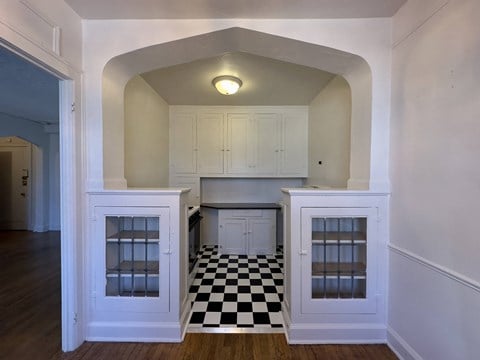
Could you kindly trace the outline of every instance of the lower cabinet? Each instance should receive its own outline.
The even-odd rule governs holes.
[[[188,252],[187,191],[180,189],[167,189],[163,190],[114,190],[88,194],[89,210],[88,236],[85,245],[89,254],[85,259],[87,272],[85,276],[86,287],[89,291],[85,308],[88,313],[85,328],[85,338],[90,341],[178,342],[182,340],[187,327],[191,304],[188,298]]]
[[[251,255],[268,254],[274,254],[276,243],[276,210],[266,209],[245,210],[241,209],[229,209],[227,210],[219,210],[219,232],[219,252],[226,254]]]
[[[385,304],[387,264],[386,238],[388,234],[385,218],[388,207],[387,196],[374,194],[367,192],[327,192],[298,189],[284,189],[283,209],[284,217],[284,267],[285,271],[283,311],[289,343],[365,343],[386,341],[386,308]]]

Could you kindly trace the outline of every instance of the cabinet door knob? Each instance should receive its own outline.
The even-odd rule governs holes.
[[[300,252],[299,250],[299,255],[302,255],[303,256],[308,254],[306,250],[301,250]]]

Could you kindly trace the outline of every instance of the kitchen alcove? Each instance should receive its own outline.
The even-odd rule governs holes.
[[[177,162],[171,161],[187,142],[193,150],[181,166],[198,161],[198,130],[197,118],[183,128],[185,141],[176,141],[172,136],[171,107],[179,105],[159,95],[146,74],[157,69],[164,69],[177,65],[236,53],[240,51],[280,61],[329,72],[332,76],[323,87],[331,92],[316,94],[308,102],[300,105],[306,115],[307,140],[297,141],[309,149],[296,164],[306,161],[305,171],[293,175],[302,180],[302,185],[324,185],[344,188],[357,188],[368,189],[370,181],[371,85],[370,68],[362,58],[333,49],[239,28],[232,28],[132,51],[113,58],[106,64],[103,75],[103,177],[105,189],[121,189],[145,187],[159,188],[189,183],[200,190],[200,178],[204,175],[215,178],[249,177],[251,174],[228,174],[228,155],[223,154],[229,151],[228,112],[216,123],[224,125],[206,133],[220,132],[217,150],[225,170],[214,174],[211,170],[205,173],[196,171],[178,174]],[[119,286],[121,266],[113,261],[111,267],[103,270],[103,278],[110,271],[118,290],[109,290],[134,294],[138,292],[151,293],[148,284],[141,288],[135,286],[135,266],[130,266],[129,283]],[[122,246],[125,259],[144,255],[148,252],[140,246],[138,252],[118,239],[112,243],[114,257],[119,255]],[[358,274],[350,275],[350,293],[353,299],[359,298],[366,292],[361,268]],[[248,165],[240,170],[251,169],[253,180],[260,175],[254,173],[251,155],[248,151],[236,159]],[[244,121],[252,140],[257,136],[251,121],[256,115],[244,117],[230,117]],[[272,151],[282,151],[281,143],[291,131],[272,130],[273,137],[281,145]],[[174,281],[168,284],[170,291],[188,292],[186,282]],[[185,106],[199,106],[210,116],[219,104],[190,104]],[[272,104],[267,101],[269,115],[289,103]],[[322,292],[332,294],[334,288],[343,289],[344,278]],[[328,266],[314,276],[330,281]],[[362,246],[351,246],[355,257],[361,258]],[[265,178],[284,177],[278,172],[281,167],[275,164],[275,175],[267,174]],[[230,104],[221,106],[254,107],[260,104]],[[235,41],[224,41],[241,37],[246,40],[240,48]],[[200,193],[190,198],[187,202],[202,201]],[[124,296],[131,303],[137,301],[136,296]],[[180,56],[185,48],[190,49],[187,58]],[[141,280],[148,280],[148,265]],[[282,87],[295,94],[286,82]],[[112,220],[121,215],[110,214],[107,219]],[[135,198],[135,189],[128,189],[129,194]],[[287,267],[285,276],[289,276],[292,269]],[[342,92],[340,97],[333,96],[336,91]],[[320,286],[314,286],[317,293],[322,290]],[[333,121],[337,115],[343,121]],[[148,243],[145,236],[140,242]],[[179,263],[169,263],[176,268]],[[149,213],[140,216],[150,218]],[[169,306],[177,306],[175,300]],[[214,74],[203,74],[209,78]],[[262,108],[262,119],[266,112]],[[283,113],[278,124],[284,119]],[[175,181],[181,177],[181,183]],[[354,261],[351,265],[362,261]]]

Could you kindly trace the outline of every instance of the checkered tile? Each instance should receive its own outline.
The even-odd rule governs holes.
[[[198,269],[190,289],[190,299],[192,303],[192,313],[190,321],[190,328],[225,327],[248,328],[281,328],[283,322],[281,312],[281,303],[283,299],[283,256],[281,252],[276,255],[260,255],[256,256],[238,255],[218,255],[217,246],[204,246],[199,253]]]

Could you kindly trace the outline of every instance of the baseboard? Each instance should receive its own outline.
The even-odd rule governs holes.
[[[387,344],[392,351],[396,354],[399,359],[404,360],[424,360],[395,330],[388,326],[387,331]]]
[[[48,225],[46,224],[39,224],[41,225],[35,224],[33,227],[32,231],[35,232],[46,232],[50,230]]]
[[[116,342],[182,342],[186,331],[186,326],[182,326],[179,322],[168,323],[170,322],[155,323],[145,322],[120,322],[116,323],[108,322],[92,322],[87,327],[87,332],[86,341]]]
[[[290,324],[286,326],[286,336],[289,344],[384,344],[387,342],[386,335],[386,329],[384,325],[370,324],[296,324],[294,325]]]

